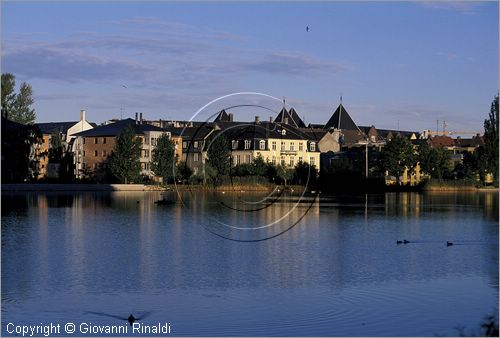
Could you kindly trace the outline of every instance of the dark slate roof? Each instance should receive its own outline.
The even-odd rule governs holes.
[[[205,123],[198,126],[190,127],[174,127],[165,129],[173,134],[182,136],[183,140],[201,140],[205,139],[208,134],[212,131],[215,126],[213,123]]]
[[[129,118],[111,124],[103,125],[75,134],[75,136],[91,137],[104,136],[116,136],[124,129],[128,126],[132,126],[136,134],[143,134],[147,131],[164,131],[166,130],[149,124],[136,124],[136,120]]]
[[[415,137],[419,137],[420,133],[419,132],[407,131],[396,130],[388,129],[379,129],[375,127],[373,125],[369,127],[367,126],[359,126],[360,130],[368,134],[368,133],[371,128],[375,128],[379,137],[385,138],[389,135],[393,136],[398,135],[406,137],[410,137],[413,133],[417,136]]]
[[[227,137],[233,140],[256,139],[264,139],[268,138],[281,139],[288,139],[305,140],[318,141],[318,139],[312,137],[301,130],[291,125],[265,121],[262,121],[257,123],[254,122],[250,123],[241,122],[225,123],[221,124],[221,128]],[[285,135],[282,134],[282,130],[285,130]]]
[[[324,129],[328,130],[333,128],[337,129],[348,130],[353,130],[358,131],[359,129],[341,103],[325,125]]]
[[[214,122],[222,121],[224,122],[228,122],[230,121],[230,117],[226,112],[223,108],[223,111],[222,109],[214,120]]]
[[[38,126],[42,134],[51,134],[54,132],[59,132],[65,134],[67,134],[67,130],[80,121],[72,121],[70,122],[55,122],[41,123],[37,123],[34,125]]]
[[[283,108],[275,119],[274,122],[285,123],[285,118],[288,118],[288,124],[296,128],[305,128],[306,126],[295,110],[292,107],[289,112],[284,108]]]
[[[483,145],[484,145],[484,140],[482,136],[477,135],[471,138],[457,138],[455,141],[457,146],[460,147],[477,147]]]

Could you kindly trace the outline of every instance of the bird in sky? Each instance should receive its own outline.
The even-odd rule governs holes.
[[[308,27],[310,26],[306,26],[306,32],[308,32],[310,28]]]

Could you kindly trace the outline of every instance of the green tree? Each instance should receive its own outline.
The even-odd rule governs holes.
[[[24,125],[2,118],[1,128],[2,156],[1,170],[2,182],[7,183],[14,183],[23,182],[37,178],[40,158],[46,154],[35,150],[37,146],[42,142],[42,136],[38,127],[33,125]]]
[[[175,145],[173,141],[165,134],[157,139],[157,145],[153,151],[152,156],[151,168],[155,174],[162,177],[164,183],[168,183],[166,182],[175,175]]]
[[[209,146],[207,153],[208,153],[208,158],[207,163],[216,171],[218,176],[227,175],[229,174],[231,167],[231,156],[230,145],[227,139],[222,134],[218,134],[214,139]]]
[[[294,169],[288,168],[284,165],[279,164],[279,165],[276,166],[276,169],[278,178],[279,178],[284,181],[284,185],[286,186],[288,181],[293,178],[294,173]]]
[[[176,168],[176,172],[175,170],[176,175],[176,179],[180,179],[183,183],[187,181],[191,177],[192,173],[192,171],[184,160],[181,162],[177,163]]]
[[[34,124],[36,117],[35,110],[31,107],[34,103],[32,86],[25,82],[21,84],[19,93],[15,94],[15,78],[13,74],[9,73],[6,73],[2,75],[1,83],[2,87],[1,101],[2,107],[2,116],[6,117],[11,120],[23,124]]]
[[[253,175],[260,176],[265,176],[266,174],[266,162],[265,162],[263,157],[259,154],[258,156],[254,158],[252,163],[253,169]]]
[[[422,142],[419,147],[418,161],[422,170],[427,173],[433,178],[442,179],[445,175],[451,171],[451,164],[449,155],[446,149],[439,147],[431,148],[427,142]]]
[[[313,164],[312,166],[305,162],[299,161],[299,163],[295,166],[294,173],[294,180],[297,184],[302,185],[307,185],[305,184],[311,185],[315,183],[316,183],[317,175],[317,170],[315,166]]]
[[[1,76],[1,111],[2,117],[8,118],[8,113],[12,111],[16,99],[15,88],[15,78],[13,74],[9,73],[3,73]]]
[[[498,182],[499,144],[499,98],[498,93],[491,105],[489,116],[484,122],[484,149],[482,159],[483,165],[486,170],[494,175],[495,181]]]
[[[140,158],[142,143],[140,139],[136,137],[135,131],[132,126],[128,126],[117,136],[114,148],[109,160],[109,167],[113,175],[121,182],[128,183],[131,181],[138,181],[141,169],[140,164]]]
[[[400,178],[407,168],[408,172],[412,172],[417,164],[417,158],[412,144],[407,138],[400,136],[396,136],[387,143],[382,150],[381,155],[381,165],[384,170],[388,171],[389,174],[395,176],[397,181],[397,184],[400,185]]]
[[[49,162],[54,163],[60,163],[63,156],[64,149],[62,137],[60,132],[56,131],[55,131],[51,133],[50,140],[50,146],[48,152]]]

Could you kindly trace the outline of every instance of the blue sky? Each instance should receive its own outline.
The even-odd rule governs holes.
[[[217,97],[241,91],[259,92],[285,99],[307,122],[326,123],[343,95],[343,103],[357,124],[396,129],[413,130],[436,129],[436,120],[446,121],[448,130],[482,131],[491,101],[498,90],[498,2],[244,2],[183,3],[179,2],[8,2],[2,1],[2,72],[13,72],[18,82],[27,81],[34,87],[38,122],[78,120],[80,109],[87,109],[87,119],[99,123],[114,117],[132,117],[136,111],[151,119],[188,119],[201,107]],[[248,120],[249,116],[270,114],[262,111],[236,112],[236,118]],[[231,103],[219,102],[222,107]],[[232,103],[241,103],[236,97]]]

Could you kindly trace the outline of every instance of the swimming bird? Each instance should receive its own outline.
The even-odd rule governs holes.
[[[451,242],[447,241],[447,246],[451,246],[454,244]]]
[[[397,239],[396,244],[398,244],[398,245],[403,243],[403,241],[398,240]]]
[[[409,241],[405,240],[403,242],[404,244],[411,243]]]
[[[95,312],[87,311],[87,313],[93,314],[95,315],[104,316],[121,320],[125,320],[129,322],[130,326],[132,326],[135,321],[138,321],[143,319],[150,314],[149,313],[149,312],[144,313],[142,316],[138,317],[136,317],[131,314],[126,318],[121,316],[110,314],[99,312]]]

